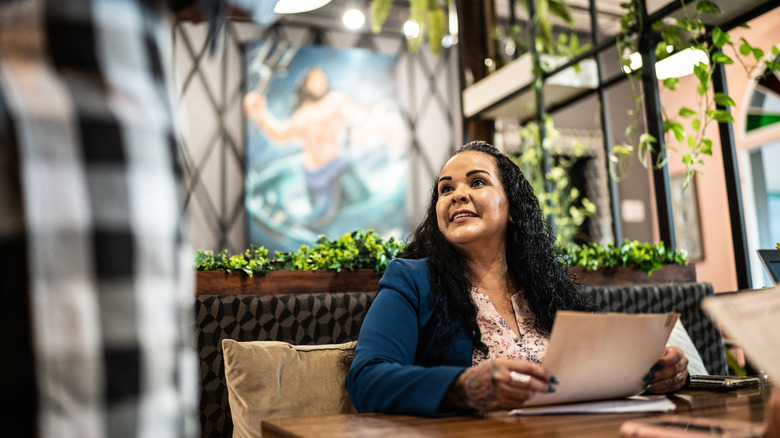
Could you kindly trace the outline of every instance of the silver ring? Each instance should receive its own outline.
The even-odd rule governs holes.
[[[510,379],[516,384],[512,386],[523,388],[527,387],[531,379],[531,375],[521,373],[514,371],[510,371]]]

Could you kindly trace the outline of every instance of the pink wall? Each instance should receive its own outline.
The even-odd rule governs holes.
[[[716,292],[737,290],[737,283],[722,156],[717,125],[713,123],[708,128],[707,133],[714,143],[712,157],[704,157],[704,165],[699,167],[702,172],[695,176],[703,243],[704,260],[696,262],[698,280],[712,283]],[[733,126],[735,141],[739,151],[759,146],[772,139],[780,138],[780,128],[776,127],[745,135],[743,122],[752,88],[753,80],[739,63],[726,66],[729,96],[738,104],[732,111],[735,121]],[[761,47],[769,55],[771,46],[780,43],[777,30],[780,19],[780,7],[749,23],[750,29],[738,28],[731,32],[731,40],[737,42],[742,35],[755,47]],[[676,115],[679,107],[686,106],[696,110],[696,85],[699,81],[692,75],[681,78],[676,92],[661,87],[661,102],[668,115]],[[689,147],[680,144],[673,138],[668,138],[669,168],[670,177],[684,172],[681,154],[672,150],[685,151]],[[690,128],[690,120],[679,120],[686,128]],[[724,52],[734,59],[734,52],[728,48]],[[743,205],[744,210],[753,209],[753,205]],[[746,163],[740,163],[740,173]]]

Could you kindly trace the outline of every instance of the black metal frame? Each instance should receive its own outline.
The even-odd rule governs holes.
[[[602,52],[615,47],[617,35],[603,40],[598,37],[596,0],[590,0],[591,36],[593,40],[592,48],[552,70],[541,74],[541,80],[544,81],[586,59],[596,59],[598,82],[597,88],[587,90],[562,103],[545,108],[542,88],[536,90],[537,113],[532,119],[541,120],[545,115],[573,104],[596,93],[600,106],[604,145],[608,160],[613,146],[608,114],[608,104],[605,94],[606,88],[629,79],[627,75],[620,73],[610,78],[604,78]],[[720,139],[723,157],[736,270],[738,289],[750,289],[752,283],[749,274],[749,262],[742,200],[733,131],[731,123],[719,121]],[[640,52],[643,58],[642,88],[644,93],[645,113],[648,132],[658,140],[652,157],[654,163],[665,158],[665,148],[658,83],[654,69],[647,66],[655,66],[654,39],[650,25],[643,27],[640,37]],[[676,242],[667,166],[653,170],[653,178],[660,238],[668,249],[676,249]],[[724,31],[728,31],[779,6],[777,0],[768,0],[719,26]],[[671,2],[652,14],[647,13],[645,0],[631,0],[642,15],[644,23],[653,23],[683,8],[679,1]],[[616,183],[610,178],[610,194],[614,236],[616,241],[622,240],[622,233]],[[715,91],[726,92],[727,88],[724,67],[720,64],[714,71],[713,82]],[[479,113],[485,113],[513,98],[517,95],[528,91],[532,83],[484,109]],[[536,26],[530,25],[532,41]],[[530,7],[534,2],[529,2],[529,15],[533,16],[533,11]]]

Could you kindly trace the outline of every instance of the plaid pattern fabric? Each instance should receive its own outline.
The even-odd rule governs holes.
[[[6,0],[0,2],[0,257],[3,355],[0,392],[12,399],[3,426],[3,436],[67,436],[78,437],[169,436],[196,436],[197,360],[192,337],[194,278],[191,266],[192,250],[184,243],[175,137],[166,63],[170,41],[165,0]]]

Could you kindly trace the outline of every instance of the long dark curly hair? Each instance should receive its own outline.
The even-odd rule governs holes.
[[[535,317],[536,322],[535,329],[549,335],[557,310],[575,310],[594,311],[593,303],[581,292],[581,287],[568,274],[559,255],[555,236],[544,216],[532,188],[516,164],[492,145],[482,141],[473,141],[461,147],[454,155],[467,151],[475,151],[487,154],[494,158],[509,206],[509,214],[514,220],[508,224],[506,239],[506,260],[508,268],[518,283]],[[413,234],[401,257],[413,259],[427,258],[437,327],[444,339],[443,345],[447,345],[454,335],[457,324],[465,324],[471,334],[473,346],[483,353],[487,353],[487,346],[482,342],[479,328],[476,321],[477,309],[470,292],[474,286],[469,279],[467,261],[445,238],[438,226],[436,207],[438,196],[437,184],[435,182],[425,217]]]

